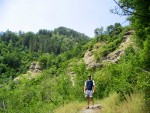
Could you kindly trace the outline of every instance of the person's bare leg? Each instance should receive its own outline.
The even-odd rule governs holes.
[[[90,97],[91,103],[92,101],[93,109],[94,107],[94,102],[93,97]]]
[[[87,97],[87,108],[89,108],[90,98],[91,97]]]

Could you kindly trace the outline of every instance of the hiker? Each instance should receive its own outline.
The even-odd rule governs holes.
[[[89,109],[89,105],[91,100],[92,102],[93,107],[91,108],[94,108],[94,104],[93,95],[95,90],[95,86],[94,79],[93,81],[91,75],[88,75],[88,79],[85,83],[84,88],[85,97],[87,98],[87,107],[85,108]]]

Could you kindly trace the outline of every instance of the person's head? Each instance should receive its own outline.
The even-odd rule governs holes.
[[[91,75],[88,75],[88,79],[91,80],[92,79]]]

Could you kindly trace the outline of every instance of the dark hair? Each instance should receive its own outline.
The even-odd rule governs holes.
[[[90,73],[88,76],[89,77],[91,77]]]

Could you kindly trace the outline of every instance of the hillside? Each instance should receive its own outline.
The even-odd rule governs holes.
[[[10,79],[14,79],[16,77],[20,74],[25,74],[29,68],[30,64],[35,61],[39,61],[38,60],[42,62],[41,67],[42,69],[46,68],[45,63],[44,63],[46,59],[39,56],[41,56],[46,54],[50,54],[52,59],[53,58],[54,58],[60,54],[78,47],[86,43],[90,40],[90,38],[82,33],[80,33],[71,29],[63,27],[61,27],[54,29],[54,31],[53,31],[42,29],[37,32],[38,33],[29,32],[25,33],[21,31],[17,33],[11,31],[1,32],[0,37],[0,84],[7,83],[8,83]],[[52,64],[56,64],[57,62],[55,59],[53,62],[49,61],[48,66]],[[72,57],[71,55],[67,57]]]
[[[102,67],[106,62],[117,63],[122,55],[125,53],[125,49],[126,49],[130,46],[131,46],[132,43],[131,38],[133,34],[134,31],[129,31],[124,34],[122,42],[120,44],[117,49],[113,51],[106,56],[101,58],[101,60],[97,61],[96,60],[94,56],[94,52],[98,50],[98,48],[93,48],[90,52],[88,49],[84,55],[84,58],[83,59],[87,67],[87,69],[91,68]],[[94,46],[94,47],[98,45],[103,46],[103,44],[99,43],[100,44],[96,43]]]
[[[33,1],[26,7],[27,4],[23,2],[16,2],[14,7],[12,2],[4,2],[4,0],[0,3],[1,7],[1,29],[4,27],[9,29],[21,27],[20,29],[24,28],[28,26],[38,27],[39,24],[44,26],[44,22],[55,27],[55,23],[63,25],[68,25],[60,21],[69,22],[74,28],[81,27],[82,30],[88,32],[84,25],[90,26],[92,30],[94,26],[100,26],[94,30],[95,36],[91,38],[80,32],[62,26],[51,30],[41,29],[35,33],[31,31],[26,33],[22,31],[16,32],[18,33],[9,30],[0,32],[0,113],[150,113],[150,0],[113,0],[116,5],[113,9],[109,9],[111,13],[127,17],[125,23],[123,20],[119,20],[122,23],[116,23],[107,26],[95,25],[96,22],[105,24],[106,25],[112,21],[116,22],[120,18],[106,18],[110,21],[106,23],[104,21],[106,15],[104,10],[107,10],[107,6],[101,7],[101,1],[93,1],[81,3],[77,1],[63,1],[63,4],[60,4],[60,0],[56,2],[53,7],[48,7],[54,3],[45,1]],[[88,108],[84,92],[85,81],[88,79],[87,75],[91,75],[95,83],[94,100],[94,109]],[[17,22],[18,17],[22,17],[23,18]],[[106,2],[103,2],[108,5],[113,5]],[[23,3],[23,5],[17,5],[17,3]],[[51,22],[52,18],[56,22]],[[43,3],[47,3],[47,5],[43,5]],[[32,13],[31,9],[36,13]],[[124,25],[128,22],[127,26]],[[102,9],[96,9],[97,7]],[[17,14],[18,10],[20,14]],[[27,10],[29,13],[25,13]],[[36,25],[36,21],[39,23]]]
[[[53,31],[41,30],[36,34],[31,32],[16,34],[10,31],[7,31],[1,34],[0,39],[0,68],[1,74],[0,83],[1,81],[0,90],[0,112],[17,113],[15,112],[24,113],[32,113],[36,112],[41,113],[54,112],[60,111],[66,108],[67,109],[71,107],[78,112],[82,111],[86,105],[83,91],[83,87],[88,74],[91,74],[96,84],[96,89],[94,97],[98,105],[102,106],[101,112],[108,112],[115,113],[118,109],[118,113],[122,113],[125,107],[129,106],[133,109],[128,108],[129,111],[137,113],[141,113],[140,109],[145,113],[148,111],[149,99],[149,56],[149,37],[143,43],[143,47],[139,46],[137,31],[133,30],[131,26],[123,27],[118,23],[113,24],[115,25],[108,26],[106,30],[97,35],[92,39],[82,34],[63,27],[57,28]],[[117,103],[111,108],[112,101]],[[137,103],[136,105],[142,107],[131,106],[133,103]],[[71,104],[75,102],[82,104],[77,105]],[[140,99],[141,105],[136,101]]]

